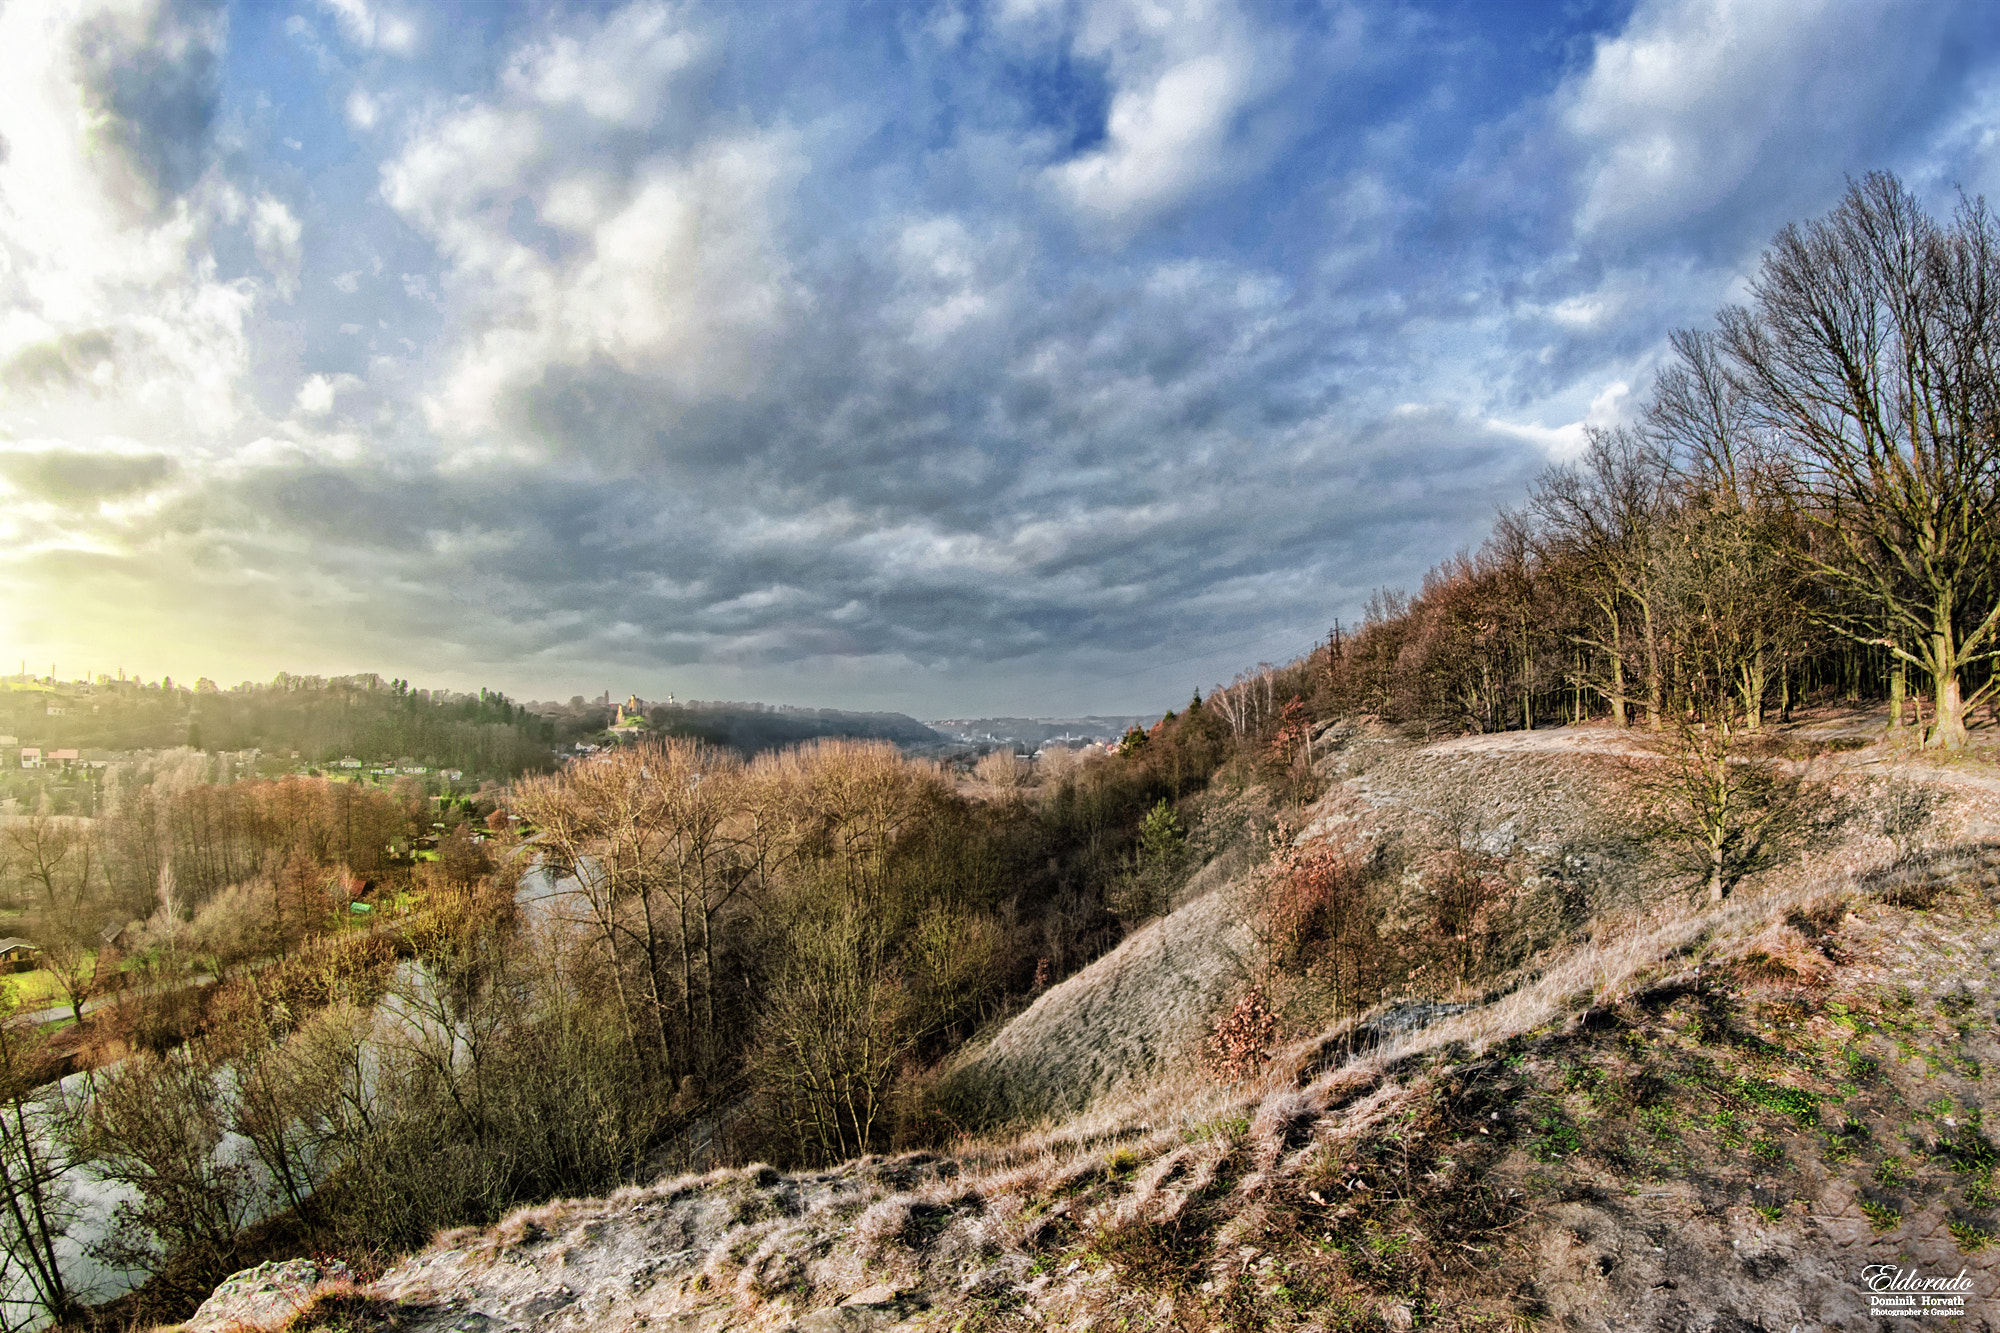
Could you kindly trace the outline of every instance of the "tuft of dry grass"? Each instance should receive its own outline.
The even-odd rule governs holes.
[[[306,1304],[282,1326],[284,1333],[396,1333],[412,1325],[411,1311],[399,1303],[367,1294],[350,1282],[329,1282],[321,1285]]]
[[[1747,946],[1738,968],[1747,976],[1816,988],[1824,986],[1833,973],[1832,961],[1789,921],[1779,921],[1771,924]]]

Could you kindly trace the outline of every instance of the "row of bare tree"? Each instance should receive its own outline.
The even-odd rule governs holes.
[[[1618,723],[1760,731],[1771,708],[1787,711],[1805,688],[1887,692],[1900,725],[1913,682],[1929,695],[1920,720],[1926,745],[1963,747],[1970,713],[1991,694],[2000,635],[2000,233],[1982,203],[1964,203],[1948,222],[1932,218],[1892,176],[1859,180],[1830,216],[1783,230],[1766,254],[1747,303],[1723,310],[1714,331],[1681,332],[1635,426],[1590,432],[1582,457],[1547,471],[1521,510],[1503,513],[1486,546],[1433,569],[1419,596],[1378,595],[1360,632],[1322,649],[1321,714],[1360,710],[1442,729],[1490,730],[1607,714]],[[1271,706],[1250,690],[1234,707]]]

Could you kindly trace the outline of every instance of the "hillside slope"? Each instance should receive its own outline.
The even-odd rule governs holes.
[[[1879,748],[1843,756],[1831,779],[1858,789],[1885,765],[1942,798],[1923,850],[1901,854],[1858,813],[1803,866],[1770,873],[1716,909],[1637,892],[1657,867],[1618,830],[1620,756],[1588,730],[1422,747],[1336,748],[1326,761],[1340,782],[1309,813],[1305,839],[1444,819],[1513,857],[1526,892],[1583,915],[1548,917],[1549,944],[1489,1002],[1400,1034],[1376,1022],[1377,1042],[1352,1055],[1354,1022],[1286,1045],[1252,1083],[1220,1088],[1186,1064],[1190,1038],[1228,997],[1227,967],[1189,964],[1190,942],[1241,939],[1247,879],[1216,886],[1037,1001],[974,1062],[1016,1110],[1065,1112],[1054,1128],[816,1173],[731,1170],[523,1212],[491,1229],[453,1233],[361,1288],[339,1280],[256,1307],[225,1293],[189,1326],[208,1330],[245,1315],[292,1327],[443,1329],[1281,1328],[1854,1329],[1897,1326],[1862,1284],[1870,1264],[1968,1282],[1961,1329],[2000,1321],[2000,1186],[1986,1086],[2000,1062],[2000,804],[1984,767],[1907,762]],[[1074,1077],[1098,1093],[1087,1108],[1076,1094],[1036,1107],[1033,1093]]]

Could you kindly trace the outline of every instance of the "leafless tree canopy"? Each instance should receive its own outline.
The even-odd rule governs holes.
[[[1932,218],[1894,177],[1877,173],[1854,184],[1829,217],[1783,229],[1764,258],[1750,305],[1722,311],[1720,339],[1731,381],[1740,389],[1742,420],[1729,422],[1731,436],[1753,423],[1790,464],[1781,480],[1818,539],[1801,552],[1811,571],[1843,594],[1827,622],[1886,650],[1936,682],[1936,744],[1957,748],[1966,742],[1964,669],[1992,657],[2000,614],[1994,583],[1994,550],[2000,507],[2000,252],[1984,201],[1964,201],[1948,224]],[[1708,368],[1707,357],[1684,357],[1693,376]]]

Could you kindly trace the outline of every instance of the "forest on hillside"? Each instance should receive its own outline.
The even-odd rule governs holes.
[[[939,1094],[939,1075],[955,1053],[1162,911],[1215,838],[1255,841],[1271,857],[1263,926],[1283,968],[1332,978],[1334,1011],[1352,1014],[1400,977],[1473,979],[1472,926],[1498,889],[1477,845],[1442,846],[1429,915],[1392,941],[1371,895],[1390,867],[1290,850],[1278,828],[1318,791],[1315,752],[1337,723],[1430,736],[1598,721],[1647,738],[1659,762],[1650,800],[1694,890],[1720,900],[1771,856],[1788,789],[1768,723],[1805,702],[1885,698],[1913,744],[1957,748],[1992,702],[2000,594],[2000,233],[1976,201],[1940,222],[1889,176],[1871,176],[1830,215],[1780,232],[1742,306],[1672,340],[1675,353],[1631,426],[1592,433],[1580,459],[1550,469],[1481,549],[1445,560],[1414,595],[1379,593],[1367,617],[1288,664],[1244,673],[1104,754],[989,755],[969,781],[882,743],[828,739],[752,758],[688,737],[658,738],[522,779],[488,805],[441,818],[424,802],[305,777],[228,792],[187,782],[124,792],[106,818],[66,827],[72,856],[48,876],[10,830],[13,881],[26,899],[104,881],[143,923],[130,945],[159,983],[127,990],[94,1030],[123,1060],[76,1101],[50,1091],[66,1053],[58,1032],[4,1029],[0,1098],[64,1127],[55,1144],[0,1128],[6,1253],[43,1308],[74,1315],[48,1237],[77,1218],[67,1177],[83,1165],[132,1188],[102,1251],[154,1269],[153,1311],[183,1309],[224,1273],[280,1250],[373,1255],[553,1194],[602,1191],[696,1159],[815,1165],[979,1129],[981,1110]],[[1205,815],[1220,797],[1255,791],[1267,820]],[[521,891],[530,876],[553,876],[563,921]],[[384,908],[379,928],[353,929],[352,903],[364,889]],[[402,849],[444,822],[434,861]],[[221,1164],[212,1150],[234,1135],[254,1158]],[[224,957],[227,922],[263,923]],[[1247,1050],[1273,1019],[1242,1013]],[[186,985],[201,965],[223,979]]]
[[[1324,646],[1313,714],[1364,712],[1433,732],[1485,731],[1607,716],[1620,725],[1756,733],[1766,715],[1820,691],[1891,700],[1893,724],[1920,727],[1924,745],[1962,748],[1970,712],[1992,700],[2000,599],[2000,236],[1982,201],[1968,201],[1945,223],[1930,217],[1893,176],[1871,175],[1828,217],[1782,230],[1766,254],[1748,304],[1720,311],[1715,328],[1674,333],[1673,353],[1631,426],[1590,430],[1580,459],[1548,469],[1522,507],[1502,512],[1487,543],[1433,568],[1416,594],[1378,593],[1362,626]],[[1246,707],[1269,711],[1276,696],[1245,691]]]
[[[247,682],[225,689],[204,677],[193,685],[103,678],[88,687],[56,686],[0,692],[0,726],[29,746],[124,751],[187,748],[214,751],[263,750],[322,766],[345,758],[457,768],[478,776],[509,777],[550,767],[554,726],[499,692],[460,693],[412,688],[405,679],[386,680],[373,673],[329,678],[280,673],[268,683]]]

